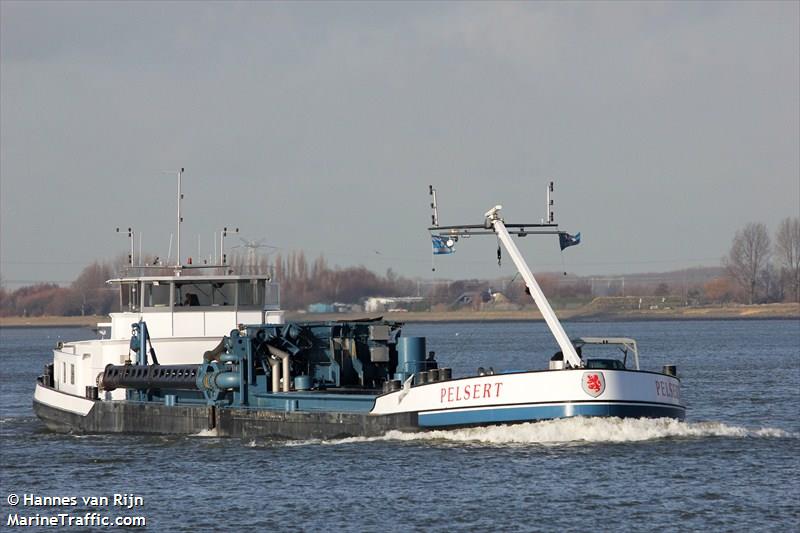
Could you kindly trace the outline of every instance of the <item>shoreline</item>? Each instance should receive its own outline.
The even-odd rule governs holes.
[[[747,305],[678,308],[667,310],[633,310],[601,311],[585,307],[574,309],[555,310],[560,319],[567,322],[636,321],[667,320],[671,321],[692,320],[791,320],[800,319],[800,304],[792,303]],[[536,309],[512,311],[468,311],[420,312],[358,313],[313,314],[309,313],[286,312],[286,321],[325,321],[348,320],[359,318],[375,318],[382,315],[384,319],[400,322],[415,323],[508,321],[522,322],[543,320],[541,315]],[[72,317],[42,316],[40,317],[0,317],[0,328],[88,327],[93,328],[99,322],[109,321],[109,317],[97,316],[78,316]]]
[[[800,319],[800,304],[780,304],[747,305],[679,308],[667,310],[598,310],[589,306],[573,309],[555,310],[559,320],[566,322],[597,322],[706,320],[789,320]],[[513,322],[544,321],[541,313],[534,308],[516,311],[463,311],[441,312],[389,312],[382,315],[386,320],[410,323],[468,322],[500,321]],[[317,314],[286,312],[286,320],[313,320],[317,321],[332,320],[344,320],[358,318],[374,318],[382,314],[378,313]]]

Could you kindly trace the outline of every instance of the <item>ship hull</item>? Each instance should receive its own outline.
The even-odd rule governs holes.
[[[375,397],[373,407],[363,412],[341,412],[334,409],[319,409],[326,394],[293,394],[295,407],[291,409],[214,406],[195,404],[166,405],[162,402],[110,401],[90,400],[61,392],[37,382],[33,408],[36,413],[52,431],[84,433],[207,434],[225,437],[253,438],[326,439],[359,436],[379,436],[391,430],[412,431],[530,422],[569,417],[670,418],[681,420],[685,419],[685,408],[680,402],[680,382],[676,377],[658,373],[633,371],[591,371],[577,369],[562,371],[546,371],[480,376],[442,381],[403,389]]]
[[[394,393],[378,397],[373,413],[390,413],[404,410],[418,412],[420,426],[424,428],[445,428],[477,425],[508,424],[570,417],[671,418],[681,420],[685,419],[685,407],[681,402],[680,380],[674,376],[656,372],[625,370],[595,370],[581,369],[533,371],[468,377],[430,383]]]
[[[37,383],[33,403],[34,412],[51,431],[66,433],[92,434],[111,433],[195,435],[248,438],[329,439],[357,436],[379,436],[391,430],[420,431],[417,413],[398,413],[386,415],[371,415],[367,413],[314,412],[282,411],[259,409],[225,408],[202,405],[189,405],[167,406],[161,403],[145,402],[87,400],[59,392]],[[87,409],[82,413],[64,406],[73,404],[76,400]]]

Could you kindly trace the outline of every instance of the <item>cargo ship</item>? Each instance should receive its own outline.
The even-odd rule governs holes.
[[[495,235],[513,261],[560,348],[546,368],[503,373],[479,369],[472,375],[454,376],[451,369],[441,364],[424,337],[402,336],[402,324],[379,317],[353,320],[285,322],[277,297],[278,288],[269,276],[222,274],[187,275],[188,265],[176,264],[170,276],[130,276],[110,281],[120,289],[121,312],[112,314],[107,338],[59,344],[35,385],[33,408],[38,417],[52,430],[81,433],[199,434],[246,438],[326,439],[353,436],[377,436],[391,430],[412,431],[528,422],[569,417],[685,418],[677,369],[669,364],[658,371],[641,370],[637,342],[628,338],[569,338],[512,238],[535,234],[555,234],[562,240],[574,237],[560,231],[552,219],[548,192],[548,218],[537,224],[505,224],[498,205],[487,212],[481,225],[439,226],[434,188],[433,214],[431,232],[435,251],[448,253],[459,239],[474,235]],[[616,356],[590,357],[587,353],[592,346],[612,347]]]

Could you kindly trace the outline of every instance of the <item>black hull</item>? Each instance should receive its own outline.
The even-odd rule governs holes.
[[[421,431],[417,419],[417,413],[403,413],[388,415],[373,415],[354,413],[334,413],[288,412],[226,408],[218,411],[219,419],[219,435],[224,436],[232,436],[245,438],[260,437],[272,437],[296,439],[331,439],[358,436],[369,437],[382,435],[391,430],[410,431]]]
[[[194,435],[206,432],[222,437],[258,438],[317,439],[331,439],[358,436],[379,436],[391,430],[419,431],[416,412],[388,415],[373,415],[354,413],[334,413],[288,412],[232,408],[218,408],[207,406],[166,406],[158,404],[130,402],[110,402],[96,401],[87,415],[83,416],[53,407],[34,400],[33,405],[34,412],[52,430],[57,432],[94,434],[105,433]]]

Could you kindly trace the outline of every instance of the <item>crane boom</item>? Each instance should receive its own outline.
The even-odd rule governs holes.
[[[545,321],[555,338],[563,354],[565,362],[574,367],[582,367],[582,361],[541,289],[533,274],[510,235],[498,213],[501,206],[497,206],[486,213],[486,219],[492,226],[499,239],[504,246],[527,285],[535,303],[542,314]]]

